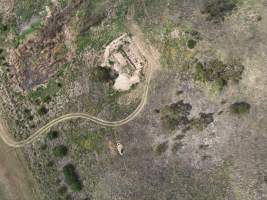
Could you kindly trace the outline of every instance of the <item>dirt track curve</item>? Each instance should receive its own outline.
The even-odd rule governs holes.
[[[22,147],[35,141],[44,134],[52,127],[56,125],[61,122],[73,119],[79,118],[91,121],[102,126],[115,127],[121,126],[131,121],[138,116],[143,109],[147,101],[148,97],[149,88],[151,80],[153,69],[160,66],[158,52],[150,45],[144,42],[145,40],[143,34],[137,25],[130,23],[129,27],[133,36],[133,40],[137,45],[139,49],[146,58],[147,60],[147,77],[146,77],[144,90],[141,102],[135,110],[129,115],[125,118],[121,120],[115,121],[109,121],[102,119],[98,118],[87,113],[70,113],[59,117],[51,121],[31,135],[31,136],[24,140],[20,141],[15,141],[11,136],[4,124],[0,122],[0,136],[4,142],[6,144],[11,147],[17,148]]]

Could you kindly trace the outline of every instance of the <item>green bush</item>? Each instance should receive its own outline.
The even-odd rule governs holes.
[[[230,107],[230,109],[231,113],[241,115],[239,114],[244,114],[249,113],[251,105],[250,107],[250,104],[249,104],[245,102],[237,102],[233,104]]]
[[[115,78],[116,80],[117,74],[110,69],[111,68],[103,67],[96,67],[95,69],[94,67],[92,74],[92,78],[94,81],[105,82],[113,81]]]
[[[190,38],[187,42],[187,45],[189,49],[192,49],[196,46],[197,42],[195,40],[191,39]]]
[[[68,151],[67,147],[63,145],[59,145],[59,146],[54,147],[53,152],[54,156],[62,158],[63,157],[67,155]]]
[[[182,102],[184,101],[179,101],[179,102],[168,105],[164,107],[160,110],[160,114],[163,125],[166,129],[173,130],[178,127],[185,127],[189,122],[189,121],[188,117],[192,108],[193,107],[189,104]]]
[[[68,164],[63,167],[63,172],[66,184],[71,188],[71,190],[76,192],[81,191],[82,187],[82,185],[78,175],[75,170],[75,168],[72,164]]]
[[[194,118],[190,120],[190,127],[195,128],[199,131],[203,131],[208,125],[214,121],[213,114],[214,113],[199,113],[200,117],[198,118]]]
[[[57,131],[51,131],[49,132],[48,132],[47,136],[49,140],[53,140],[57,138],[58,138],[59,134]]]
[[[212,82],[217,89],[222,90],[224,86],[226,86],[229,80],[231,80],[237,82],[241,79],[244,68],[242,65],[238,64],[231,64],[227,65],[225,64],[221,61],[217,59],[216,59],[204,64],[203,64],[199,62],[195,65],[195,79],[199,81],[208,82]]]
[[[48,109],[44,106],[41,106],[37,111],[38,114],[40,115],[44,115],[48,113]]]

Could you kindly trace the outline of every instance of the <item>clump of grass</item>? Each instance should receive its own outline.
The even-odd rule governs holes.
[[[237,102],[233,104],[230,107],[230,109],[231,113],[239,115],[249,113],[251,107],[249,103],[245,102]]]
[[[40,14],[40,12],[45,10],[45,6],[48,6],[51,1],[49,0],[34,0],[36,1],[28,0],[20,0],[16,2],[14,10],[17,17],[17,21],[20,23],[29,21],[33,16],[39,16]]]
[[[21,33],[20,34],[17,39],[20,42],[24,40],[31,34],[39,30],[40,30],[43,25],[42,19],[40,18],[39,18],[28,27],[30,28],[28,28]]]
[[[63,172],[66,184],[70,187],[72,191],[77,192],[81,191],[82,189],[82,185],[78,175],[76,172],[75,168],[72,164],[68,164],[63,167]]]
[[[68,151],[67,147],[63,145],[59,145],[59,146],[54,147],[53,152],[54,156],[62,158],[67,155]]]
[[[60,90],[62,87],[62,86],[58,84],[58,82],[54,80],[50,80],[45,88],[44,86],[39,87],[35,90],[30,91],[28,95],[29,95],[30,99],[34,102],[36,102],[38,98],[39,99],[43,102],[47,103],[52,100],[52,97],[56,96],[56,95]]]
[[[104,46],[108,44],[118,37],[124,32],[124,28],[122,23],[115,19],[110,22],[109,26],[100,27],[96,29],[89,29],[89,30],[78,35],[77,39],[77,43],[78,49],[77,48],[78,53],[83,51],[84,50],[88,47],[90,47],[96,50],[100,50]]]
[[[179,60],[180,55],[182,46],[180,41],[176,39],[168,38],[166,38],[164,42],[164,47],[163,45],[162,51],[161,62],[163,66],[173,67],[177,62],[177,60]]]
[[[86,136],[82,140],[80,143],[81,147],[85,150],[91,152],[93,152],[94,151],[99,153],[103,151],[103,140],[104,138],[102,133],[97,132],[95,133],[91,133]]]
[[[187,42],[187,47],[190,49],[192,49],[196,46],[197,42],[195,40],[191,39],[190,38]]]
[[[48,131],[47,137],[49,140],[53,140],[57,138],[58,138],[59,134],[57,131],[50,131],[49,133]]]

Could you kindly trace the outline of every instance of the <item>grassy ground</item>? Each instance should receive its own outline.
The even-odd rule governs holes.
[[[266,190],[266,125],[265,121],[266,107],[265,72],[266,60],[261,56],[265,46],[264,40],[255,39],[254,35],[266,33],[265,16],[263,6],[256,13],[262,15],[262,22],[254,20],[252,13],[249,17],[241,12],[235,15],[235,9],[240,9],[230,4],[229,10],[224,10],[225,1],[212,1],[223,2],[218,9],[223,12],[214,17],[215,4],[210,5],[206,13],[200,13],[200,5],[191,0],[185,1],[164,0],[160,1],[122,1],[115,10],[116,15],[107,19],[103,12],[111,5],[104,1],[90,1],[86,8],[92,12],[81,11],[77,29],[78,37],[74,40],[78,43],[77,59],[61,71],[62,91],[55,82],[49,83],[47,88],[40,89],[30,95],[32,99],[46,100],[48,95],[52,97],[50,102],[42,102],[51,112],[36,121],[40,126],[54,116],[66,112],[87,111],[102,118],[117,119],[129,114],[138,102],[125,106],[117,102],[120,96],[112,90],[109,83],[94,80],[90,76],[99,63],[97,58],[101,57],[102,45],[107,43],[126,29],[121,22],[128,16],[133,16],[162,55],[162,68],[154,77],[150,91],[149,103],[139,117],[127,125],[114,129],[99,127],[82,120],[75,120],[60,124],[54,128],[60,134],[56,137],[43,138],[25,149],[32,171],[45,200],[62,199],[94,199],[98,200],[123,199],[137,200],[148,199],[164,200],[171,199],[188,200],[192,199],[211,200],[262,199]],[[63,169],[68,164],[75,166],[75,172],[83,186],[80,192],[75,192],[65,179]],[[211,82],[218,82],[219,87],[221,78],[217,76],[232,77],[217,96],[211,98],[207,91]],[[244,66],[244,72],[232,76],[226,63],[236,57]],[[189,130],[180,130],[176,124],[180,120],[191,121],[193,128]],[[161,122],[161,117],[169,119],[173,134],[166,134],[166,129]],[[116,152],[116,144],[119,140],[125,146],[125,154],[122,158]],[[174,112],[167,107],[161,113],[160,108],[181,101],[185,102]],[[52,150],[61,145],[67,147],[67,152],[57,157]],[[195,72],[197,62],[209,63],[217,59],[222,62],[199,67]],[[173,38],[172,33],[176,28],[179,32],[179,38]],[[85,53],[89,54],[89,65],[82,58]],[[190,116],[187,110],[183,111],[183,106],[190,104]],[[210,16],[221,20],[209,20]],[[199,80],[194,80],[196,71]],[[63,8],[66,2],[61,0]],[[235,83],[235,77],[240,81]]]

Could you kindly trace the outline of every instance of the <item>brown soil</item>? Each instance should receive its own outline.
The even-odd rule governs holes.
[[[30,172],[25,164],[23,156],[20,150],[7,147],[0,139],[0,199],[5,200],[37,200],[36,195],[34,191],[34,184]]]

